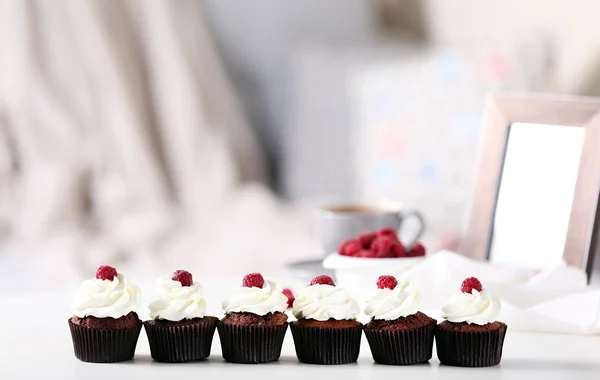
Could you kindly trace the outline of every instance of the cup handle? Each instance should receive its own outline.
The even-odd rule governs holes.
[[[399,215],[402,215],[402,225],[404,225],[405,221],[410,218],[413,218],[417,220],[419,226],[417,231],[414,237],[406,242],[405,245],[408,248],[410,248],[419,241],[425,230],[426,224],[423,217],[421,213],[417,211],[406,211],[408,212],[403,212]],[[400,231],[397,232],[400,234]]]

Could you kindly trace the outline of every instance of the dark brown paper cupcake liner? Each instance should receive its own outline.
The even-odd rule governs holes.
[[[141,329],[141,323],[134,328],[113,330],[87,328],[75,324],[69,319],[69,324],[73,342],[75,357],[82,361],[93,363],[108,363],[128,361],[133,359],[138,339]]]
[[[373,359],[376,363],[390,365],[407,365],[427,362],[431,359],[432,354],[436,321],[434,320],[429,325],[409,330],[389,331],[365,328],[364,331],[372,353]]]
[[[245,326],[228,324],[220,322],[218,324],[218,330],[222,348],[223,357],[226,361],[234,363],[255,364],[277,361],[281,355],[281,351],[287,327],[287,323],[280,326]]]
[[[360,346],[362,331],[362,326],[341,328],[325,328],[301,326],[291,322],[290,326],[292,333],[297,357],[300,362],[312,364],[324,364],[328,365],[339,364],[345,364],[355,362],[358,358],[360,351]]]
[[[507,329],[507,327],[504,323],[501,328],[492,331],[472,332],[465,332],[449,330],[437,327],[435,333],[435,337],[438,357],[441,363],[449,366],[472,367],[486,367],[498,365],[501,361],[503,344]]]
[[[216,317],[214,320],[206,321],[194,324],[189,324],[178,326],[164,326],[149,322],[144,322],[144,328],[147,334],[152,358],[156,361],[168,363],[177,363],[201,360],[206,358],[210,355],[212,342],[217,323]]]

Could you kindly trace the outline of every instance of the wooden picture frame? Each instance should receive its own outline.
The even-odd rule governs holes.
[[[478,171],[466,231],[458,251],[471,258],[482,260],[488,259],[491,246],[493,227],[510,126],[518,122],[580,127],[585,129],[584,139],[563,255],[563,259],[569,265],[581,268],[590,275],[593,268],[593,261],[595,254],[600,248],[598,236],[599,220],[598,204],[600,193],[600,99],[582,97],[530,96],[495,95],[489,98],[484,111],[484,133]]]

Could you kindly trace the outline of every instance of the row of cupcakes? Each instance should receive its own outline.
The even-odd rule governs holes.
[[[374,361],[381,364],[404,365],[426,362],[431,359],[435,336],[438,358],[442,364],[469,367],[491,366],[500,363],[504,338],[507,328],[506,324],[495,320],[500,310],[500,302],[473,277],[463,281],[460,293],[450,298],[442,310],[445,321],[439,323],[419,310],[420,294],[409,281],[398,281],[394,276],[382,276],[376,281],[377,289],[367,303],[364,311],[371,319],[365,326],[356,319],[361,310],[358,302],[328,276],[316,276],[309,285],[297,290],[293,304],[276,284],[257,273],[246,274],[241,286],[234,289],[223,302],[224,318],[207,316],[202,287],[187,271],[177,271],[171,276],[161,276],[157,281],[157,299],[149,304],[150,320],[142,322],[136,313],[141,300],[141,291],[124,275],[108,265],[98,268],[95,279],[84,281],[73,300],[74,315],[69,321],[76,358],[86,362],[118,362],[133,359],[139,334],[143,325],[148,337],[152,357],[155,361],[177,363],[204,359],[209,356],[214,333],[218,329],[224,360],[236,363],[264,363],[278,360],[288,325],[291,329],[297,356],[300,362],[318,364],[344,364],[358,360],[362,332],[366,335]],[[297,320],[289,323],[285,312],[289,305]]]

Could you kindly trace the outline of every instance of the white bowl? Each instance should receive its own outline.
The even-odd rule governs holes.
[[[323,260],[323,267],[327,269],[331,269],[335,271],[336,279],[336,284],[347,289],[359,302],[364,302],[369,296],[373,294],[376,284],[377,278],[382,275],[388,275],[399,276],[404,272],[425,259],[425,257],[403,258],[363,258],[338,255],[338,253],[332,253]]]

